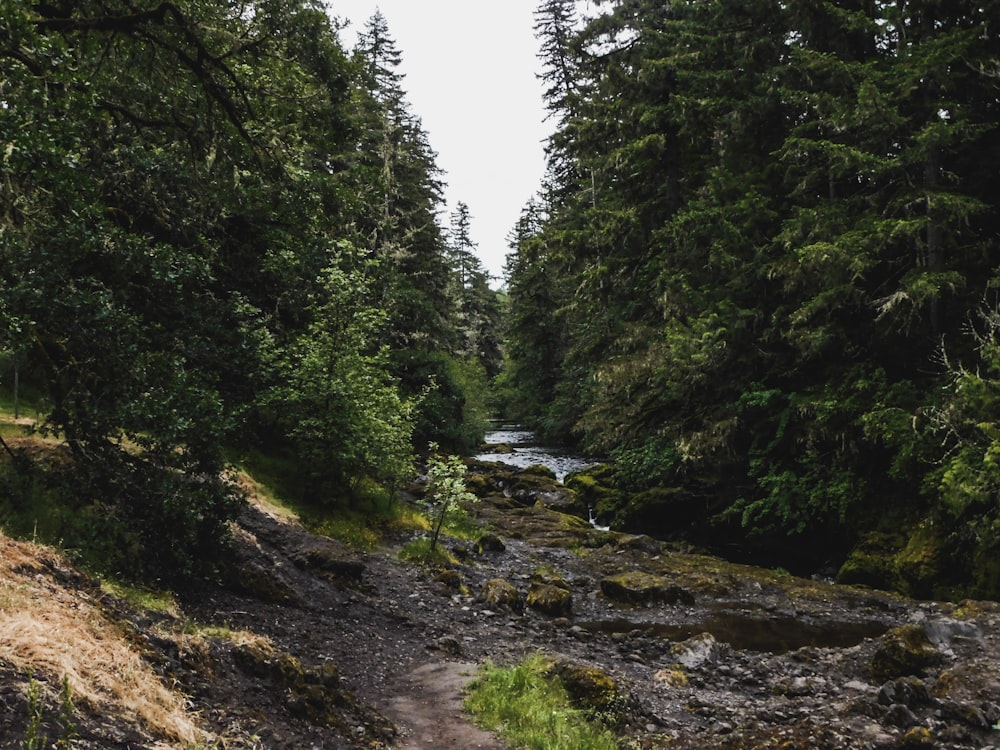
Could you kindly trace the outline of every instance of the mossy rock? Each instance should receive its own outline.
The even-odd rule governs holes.
[[[664,603],[669,604],[694,604],[694,598],[690,593],[665,578],[642,571],[629,571],[605,577],[600,584],[601,591],[605,597],[614,601],[630,604]]]
[[[554,482],[557,478],[555,472],[550,468],[541,464],[534,464],[522,469],[521,474],[541,477],[553,480]]]
[[[929,523],[925,522],[918,525],[911,530],[905,547],[897,553],[894,560],[896,569],[905,586],[905,593],[918,597],[931,597],[940,592],[945,583],[947,563],[943,548],[943,540],[936,528]]]
[[[488,533],[480,536],[476,543],[475,548],[476,552],[481,555],[487,552],[504,552],[506,549],[506,545],[501,538],[494,534]]]
[[[921,675],[928,668],[941,663],[944,657],[930,640],[924,628],[916,624],[907,624],[892,629],[883,636],[872,657],[871,667],[873,676],[879,681],[886,681],[909,675]]]
[[[838,571],[836,578],[837,583],[848,585],[859,585],[888,590],[899,589],[900,581],[896,567],[895,557],[906,541],[900,532],[891,533],[875,531],[867,534],[856,545]]]
[[[557,661],[549,672],[558,678],[575,706],[586,711],[598,711],[604,713],[611,712],[620,701],[620,695],[617,683],[608,673],[596,666],[582,665],[567,661]]]
[[[904,734],[900,741],[899,747],[905,750],[930,750],[938,746],[937,745],[933,735],[926,727],[918,726],[910,729]]]
[[[443,569],[435,575],[434,580],[449,589],[455,591],[462,591],[464,588],[462,578],[459,572],[453,569]]]
[[[581,471],[572,473],[564,479],[564,485],[575,493],[585,513],[588,509],[593,509],[594,513],[601,517],[613,517],[625,503],[627,499],[627,494],[613,485],[613,470],[606,465],[600,464]]]
[[[534,610],[553,617],[567,617],[571,615],[572,609],[572,594],[567,589],[552,585],[533,583],[529,590],[526,601],[527,605]]]
[[[230,579],[232,584],[237,590],[266,602],[280,604],[299,604],[299,598],[295,590],[274,571],[253,560],[248,560],[237,564],[230,572]]]
[[[502,579],[491,579],[484,584],[479,596],[480,601],[491,608],[506,609],[519,613],[523,612],[524,606],[524,601],[519,591],[507,581]]]

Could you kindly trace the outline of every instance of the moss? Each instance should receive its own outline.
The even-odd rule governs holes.
[[[532,583],[527,596],[527,605],[531,608],[544,614],[555,617],[568,617],[572,611],[572,593],[566,589],[548,584]]]
[[[871,669],[875,679],[882,682],[909,675],[921,675],[925,669],[941,662],[942,656],[938,649],[932,644],[923,628],[915,624],[907,624],[888,631],[882,638],[872,657]]]
[[[929,597],[939,593],[944,584],[945,572],[945,557],[942,550],[942,539],[934,526],[926,521],[912,528],[905,547],[896,554],[894,563],[908,595],[920,597]]]
[[[565,579],[560,573],[550,568],[540,568],[532,575],[530,587],[526,600],[527,606],[544,614],[556,617],[568,617],[572,610],[572,595]]]
[[[523,612],[524,601],[521,595],[513,585],[502,579],[491,579],[484,584],[479,597],[480,601],[490,607],[501,609],[508,609],[518,613]]]
[[[919,726],[910,729],[902,736],[900,743],[900,747],[909,750],[920,750],[934,748],[937,746],[933,736],[927,728]]]
[[[545,465],[537,464],[535,465],[531,465],[521,470],[521,474],[524,474],[541,477],[553,480],[556,480],[556,475],[554,471]]]
[[[619,701],[619,691],[615,680],[603,670],[595,666],[583,665],[561,660],[552,666],[551,673],[558,677],[576,707],[586,710],[604,713],[612,710]]]
[[[864,536],[857,544],[839,570],[836,579],[839,584],[861,585],[890,590],[899,588],[900,582],[896,568],[895,557],[905,543],[905,536],[898,530],[894,532],[874,531]]]
[[[680,603],[693,604],[695,600],[690,593],[666,579],[643,571],[629,571],[606,577],[602,580],[600,585],[603,595],[611,600],[633,604],[641,604],[657,602],[672,604]]]

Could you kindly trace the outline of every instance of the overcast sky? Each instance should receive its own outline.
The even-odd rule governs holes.
[[[541,86],[535,75],[540,69],[533,29],[533,12],[538,0],[326,0],[331,14],[352,24],[340,34],[346,47],[354,47],[357,33],[378,8],[387,20],[390,32],[402,54],[403,86],[413,113],[421,118],[432,148],[438,153],[437,165],[445,171],[447,210],[442,219],[445,226],[458,200],[468,204],[472,218],[471,233],[487,271],[500,278],[508,249],[506,239],[525,205],[538,189],[544,172],[543,142],[549,132],[542,107]]]

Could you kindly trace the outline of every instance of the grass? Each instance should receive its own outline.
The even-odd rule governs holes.
[[[107,711],[110,706],[116,707],[118,713],[160,737],[179,745],[196,745],[210,738],[188,714],[185,697],[165,686],[138,652],[132,648],[120,626],[110,620],[84,593],[59,585],[53,575],[66,568],[66,561],[49,548],[13,540],[0,533],[0,659],[26,673],[30,671],[48,685],[57,685],[63,679],[63,689],[71,692],[74,700],[97,711]],[[45,702],[58,703],[60,697],[53,695]]]
[[[514,746],[528,750],[616,750],[619,744],[609,730],[589,721],[581,710],[574,708],[564,688],[557,678],[548,675],[549,661],[543,656],[537,655],[511,667],[484,666],[479,677],[469,686],[465,707],[484,728],[498,732]]]
[[[447,566],[457,563],[457,559],[439,543],[432,551],[431,546],[431,539],[427,537],[420,537],[405,544],[401,549],[398,555],[401,560],[429,566]]]

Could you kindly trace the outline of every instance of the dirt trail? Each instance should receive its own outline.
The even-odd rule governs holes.
[[[396,747],[400,750],[425,750],[430,747],[439,750],[503,750],[507,747],[500,743],[494,736],[475,727],[469,720],[462,707],[462,691],[474,678],[478,665],[468,662],[429,662],[406,674],[395,686],[396,695],[386,707],[387,716],[400,728],[401,738]]]

